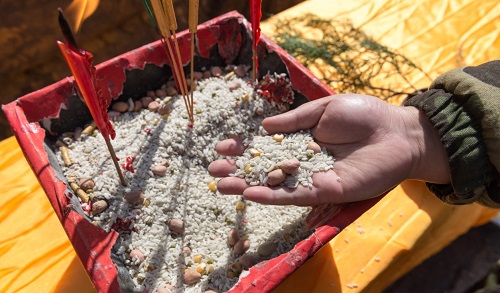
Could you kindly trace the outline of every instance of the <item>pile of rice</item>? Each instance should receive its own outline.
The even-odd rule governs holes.
[[[175,288],[174,292],[202,292],[210,289],[220,292],[228,291],[237,281],[242,269],[234,266],[240,256],[226,242],[228,232],[235,228],[242,238],[250,240],[250,247],[245,253],[255,263],[275,257],[292,249],[295,244],[311,234],[302,230],[309,208],[290,206],[265,206],[245,201],[241,196],[229,196],[219,194],[208,187],[215,179],[208,174],[207,167],[213,161],[222,157],[215,152],[215,146],[219,141],[232,137],[267,137],[260,123],[264,117],[278,114],[281,110],[254,93],[247,77],[212,77],[200,80],[194,94],[195,123],[189,122],[182,96],[157,97],[159,103],[171,103],[171,111],[167,116],[145,109],[135,112],[125,112],[114,118],[114,127],[117,134],[112,144],[121,163],[125,163],[126,158],[135,158],[132,163],[133,171],[124,171],[127,187],[121,185],[101,134],[96,130],[93,135],[80,140],[67,141],[72,165],[62,168],[67,177],[92,178],[95,183],[93,190],[95,197],[105,201],[109,207],[97,215],[88,214],[94,224],[108,231],[119,226],[118,255],[125,264],[131,275],[136,290],[142,292],[158,292],[166,288]],[[321,156],[316,163],[304,170],[300,177],[308,181],[313,170],[326,170],[333,162],[330,156]],[[201,271],[201,280],[187,286],[183,281],[185,269]],[[124,195],[132,191],[142,191],[145,199],[142,204],[131,204],[124,200]],[[150,168],[168,162],[168,169],[165,176],[157,176]],[[173,219],[181,220],[184,227],[183,233],[175,233],[168,224]],[[289,138],[298,145],[302,145],[307,137],[302,133]],[[283,155],[294,151],[293,146],[279,151]],[[132,251],[141,253],[145,259],[130,256]],[[265,253],[257,251],[264,246],[273,248]]]

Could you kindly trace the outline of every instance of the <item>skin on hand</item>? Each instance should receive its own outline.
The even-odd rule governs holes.
[[[224,194],[242,194],[246,199],[265,204],[311,206],[330,203],[341,203],[364,200],[378,196],[406,179],[417,179],[435,183],[447,184],[451,181],[447,155],[438,135],[423,113],[413,107],[399,107],[391,105],[375,97],[362,95],[349,94],[343,95],[339,94],[309,102],[291,111],[265,119],[262,124],[269,133],[289,133],[310,129],[317,143],[332,152],[335,160],[333,169],[326,172],[314,172],[313,177],[313,188],[298,186],[297,188],[254,186],[249,186],[244,179],[228,176],[236,171],[234,160],[218,160],[211,163],[208,169],[210,174],[215,177],[223,177],[218,183],[218,190]],[[220,142],[216,147],[216,151],[223,156],[240,156],[245,149],[241,139],[230,139]]]

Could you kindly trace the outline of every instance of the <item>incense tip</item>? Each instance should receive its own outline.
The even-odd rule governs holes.
[[[58,11],[59,13],[58,17],[59,25],[63,34],[63,35],[67,42],[69,47],[73,50],[78,50],[78,48],[77,44],[70,27],[63,13],[63,11],[59,6]]]

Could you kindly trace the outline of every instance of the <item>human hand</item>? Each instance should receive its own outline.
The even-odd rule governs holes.
[[[312,206],[330,203],[340,203],[364,200],[378,196],[406,179],[416,179],[445,184],[450,182],[449,170],[446,153],[437,134],[428,120],[419,110],[413,107],[401,107],[393,106],[375,97],[351,94],[343,95],[338,94],[309,102],[295,109],[277,116],[266,118],[263,122],[263,127],[270,133],[290,133],[310,128],[317,143],[333,153],[335,161],[333,170],[313,173],[313,188],[299,186],[295,188],[255,186],[248,185],[243,178],[227,177],[237,170],[233,160],[218,160],[211,163],[208,169],[210,174],[215,177],[224,177],[218,182],[217,189],[224,194],[241,194],[248,200],[266,204]],[[226,156],[237,156],[242,154],[245,148],[241,140],[231,139],[220,142],[216,148],[217,152]],[[433,164],[435,168],[430,168],[429,163]]]

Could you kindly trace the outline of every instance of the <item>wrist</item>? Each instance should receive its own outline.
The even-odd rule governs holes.
[[[448,155],[439,135],[429,120],[422,111],[412,106],[400,107],[404,126],[404,130],[408,140],[411,144],[412,159],[409,179],[416,179],[428,182],[442,184],[450,184],[451,179]]]

